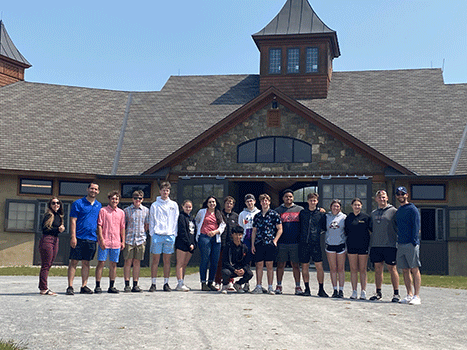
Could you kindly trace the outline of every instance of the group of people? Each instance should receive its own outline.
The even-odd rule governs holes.
[[[274,210],[270,208],[271,198],[265,193],[258,197],[262,210],[257,209],[255,195],[245,195],[245,208],[240,214],[234,213],[235,198],[226,196],[222,210],[218,200],[213,195],[207,198],[194,218],[191,214],[193,203],[187,199],[182,204],[180,213],[178,204],[170,198],[170,182],[161,182],[160,194],[149,209],[143,205],[144,191],[135,191],[132,197],[133,203],[123,210],[118,207],[120,200],[120,191],[108,192],[108,205],[104,207],[96,199],[100,187],[95,183],[89,183],[86,196],[73,202],[70,213],[70,256],[67,295],[74,295],[73,282],[78,262],[82,262],[80,294],[102,293],[101,280],[105,262],[109,260],[109,281],[108,293],[120,293],[115,286],[117,264],[122,250],[124,261],[124,292],[142,292],[139,285],[140,263],[144,258],[147,231],[150,237],[151,269],[150,293],[156,291],[157,272],[161,256],[163,264],[163,290],[169,293],[172,289],[169,284],[171,257],[176,251],[177,291],[191,290],[184,282],[186,268],[196,247],[200,252],[200,279],[202,291],[219,291],[226,294],[229,289],[239,292],[250,292],[251,264],[256,266],[256,284],[251,293],[283,294],[282,285],[286,263],[291,262],[296,295],[311,296],[309,265],[313,261],[317,272],[318,296],[329,297],[324,288],[324,274],[320,235],[325,232],[325,250],[329,266],[334,298],[344,298],[345,262],[348,255],[351,273],[352,299],[357,299],[357,285],[359,272],[361,288],[360,299],[366,299],[366,276],[368,256],[375,266],[376,293],[369,300],[380,300],[384,263],[388,266],[394,290],[393,302],[420,304],[419,292],[421,283],[419,253],[420,216],[416,207],[408,201],[407,188],[397,188],[396,195],[401,205],[398,210],[389,204],[386,191],[381,190],[376,193],[378,208],[369,215],[362,212],[362,201],[356,197],[352,202],[353,212],[347,216],[342,211],[340,199],[332,200],[329,212],[318,207],[319,195],[313,192],[308,195],[306,208],[296,205],[292,190],[284,190],[282,198],[284,203]],[[47,285],[48,272],[58,252],[58,235],[65,230],[63,205],[60,199],[54,197],[49,201],[42,225],[43,233],[39,246],[42,263],[39,287],[41,295],[56,295]],[[401,300],[398,289],[399,278],[395,261],[403,271],[408,296]],[[87,286],[91,262],[97,250],[97,262],[94,291]],[[262,285],[264,264],[266,268],[267,289]],[[275,288],[273,288],[274,262],[277,262]],[[301,288],[301,275],[306,289]],[[130,287],[131,274],[134,282]]]

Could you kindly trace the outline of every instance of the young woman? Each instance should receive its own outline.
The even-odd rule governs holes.
[[[65,230],[63,216],[64,218],[63,204],[57,197],[53,197],[48,203],[46,212],[42,222],[42,236],[39,243],[39,251],[41,259],[41,267],[39,279],[39,287],[41,295],[58,295],[48,288],[48,278],[49,270],[58,253],[59,243],[58,235]]]
[[[177,261],[176,266],[176,272],[178,283],[176,290],[181,291],[188,291],[191,289],[185,285],[184,282],[185,271],[188,264],[196,247],[195,232],[195,223],[190,215],[193,206],[191,200],[185,200],[182,204],[182,210],[178,218],[178,230],[175,242],[176,254]]]
[[[346,241],[344,229],[346,215],[341,212],[341,201],[335,198],[331,203],[330,207],[331,211],[324,216],[321,221],[321,226],[325,233],[326,253],[329,264],[331,280],[334,290],[332,297],[335,298],[343,298],[344,296],[343,292],[344,288],[345,278]],[[338,280],[339,282],[339,292],[338,289]]]
[[[200,252],[201,261],[200,262],[200,271],[201,289],[204,291],[217,291],[217,288],[213,284],[220,254],[221,244],[221,236],[226,226],[225,221],[221,212],[218,200],[213,196],[209,196],[204,202],[202,208],[198,212],[195,219],[197,230],[197,239]],[[209,276],[206,283],[206,278],[208,267],[209,264]]]
[[[361,290],[360,299],[365,300],[366,298],[367,271],[368,253],[370,237],[370,217],[368,214],[361,212],[362,207],[362,203],[359,198],[355,198],[352,202],[352,206],[353,212],[348,215],[345,220],[345,231],[347,238],[347,250],[351,274],[352,294],[350,298],[353,299],[357,299],[357,292],[358,272],[360,272],[360,280]]]

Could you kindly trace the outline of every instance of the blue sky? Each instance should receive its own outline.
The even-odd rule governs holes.
[[[33,66],[25,72],[26,81],[127,91],[149,91],[160,90],[170,75],[258,74],[259,70],[259,52],[251,37],[273,19],[287,0],[224,0],[134,1],[130,2],[110,1],[25,1],[19,5],[11,0],[0,3],[0,13],[9,34],[18,49]],[[467,83],[467,0],[308,0],[316,13],[330,28],[337,31],[341,54],[334,62],[334,71],[442,68],[444,59],[444,78],[446,83]]]

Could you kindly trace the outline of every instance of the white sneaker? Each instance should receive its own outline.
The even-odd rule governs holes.
[[[229,293],[228,292],[228,285],[223,285],[221,289],[220,288],[220,293],[225,294]]]
[[[248,282],[244,284],[242,289],[243,289],[244,292],[249,292],[249,284]]]
[[[409,303],[411,305],[419,305],[421,304],[421,300],[419,296],[417,296],[417,295],[413,297]]]
[[[234,286],[232,282],[229,282],[228,286],[228,290],[233,291],[235,290]]]
[[[357,299],[358,295],[357,290],[353,290],[352,295],[351,294],[350,299]]]
[[[176,288],[177,291],[181,291],[185,292],[190,291],[190,288],[183,284],[183,285],[178,284]]]
[[[366,291],[364,290],[362,290],[360,296],[360,300],[366,300]]]
[[[276,294],[273,288],[271,287],[269,287],[268,290],[268,294],[273,295],[275,295]]]
[[[261,285],[260,287],[258,284],[252,292],[254,294],[261,294],[263,293]]]
[[[409,304],[413,298],[413,296],[409,295],[408,294],[405,298],[400,300],[399,303],[404,304]]]

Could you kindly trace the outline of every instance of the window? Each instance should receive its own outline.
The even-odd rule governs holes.
[[[313,193],[318,193],[318,187],[316,186],[308,186],[296,190],[293,192],[294,198],[294,202],[298,203],[299,202],[306,203],[308,194]]]
[[[47,180],[27,179],[20,179],[20,193],[25,194],[36,194],[51,195],[52,193],[52,180]]]
[[[5,231],[11,231],[34,232],[36,219],[36,215],[37,201],[13,200],[6,199],[5,209]]]
[[[281,60],[282,50],[280,49],[270,49],[269,52],[269,74],[280,74],[281,72]]]
[[[300,52],[299,48],[292,48],[287,50],[287,73],[299,73],[300,71],[300,56],[299,52]]]
[[[420,208],[421,222],[421,240],[426,241],[445,241],[445,208]]]
[[[411,185],[411,199],[416,200],[446,200],[446,186],[443,184],[425,184],[423,185]]]
[[[122,183],[122,187],[121,192],[122,198],[131,198],[134,191],[138,190],[142,190],[144,193],[144,198],[151,198],[151,183]]]
[[[238,146],[237,151],[237,159],[238,163],[308,163],[312,161],[312,149],[311,145],[303,141],[296,139],[284,137],[264,137],[248,141]]]
[[[201,208],[203,203],[208,196],[213,196],[217,198],[221,207],[223,206],[223,200],[227,193],[227,180],[199,180],[191,179],[189,180],[180,180],[178,183],[178,203],[182,203],[186,199],[192,200],[193,205],[193,209],[192,214],[196,215],[197,211]]]
[[[467,237],[467,209],[464,208],[460,209],[453,209],[449,210],[449,235],[451,239],[457,239],[455,238],[466,239]]]
[[[372,211],[371,204],[371,196],[370,192],[371,186],[371,180],[320,180],[320,202],[323,208],[330,210],[330,204],[334,198],[341,200],[342,210],[344,213],[348,213],[352,212],[351,203],[353,199],[357,197],[361,199],[363,207],[361,211],[369,213]]]
[[[311,73],[318,72],[318,48],[316,47],[311,47],[306,49],[306,73]]]
[[[60,181],[59,188],[59,195],[64,196],[62,195],[69,196],[83,196],[87,194],[87,189],[89,185],[89,182],[64,181]]]

